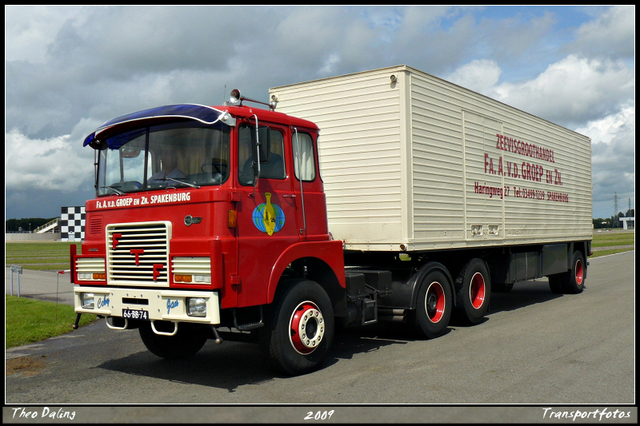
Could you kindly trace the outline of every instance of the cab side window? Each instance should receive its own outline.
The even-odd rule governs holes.
[[[292,136],[295,175],[298,180],[307,181],[311,181],[315,180],[316,174],[314,149],[312,137],[308,133],[295,132]]]
[[[284,138],[281,131],[264,126],[260,126],[258,132],[261,144],[260,151],[260,178],[285,180],[286,174],[284,160]],[[239,138],[238,151],[239,165],[239,180],[241,185],[254,185],[255,169],[254,146],[256,135],[255,127],[251,125],[242,125],[239,129]]]

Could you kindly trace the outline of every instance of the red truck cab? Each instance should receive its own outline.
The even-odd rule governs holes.
[[[190,104],[163,106],[123,116],[107,122],[85,139],[84,145],[95,149],[95,176],[96,198],[86,202],[86,235],[80,255],[71,249],[72,280],[75,284],[75,311],[105,316],[111,329],[138,328],[147,347],[161,357],[176,358],[190,355],[200,349],[208,337],[221,341],[219,329],[258,330],[267,353],[282,371],[297,374],[315,367],[332,342],[334,313],[346,312],[342,241],[333,241],[328,231],[325,196],[317,158],[318,128],[314,123],[264,109],[238,104],[213,107]]]

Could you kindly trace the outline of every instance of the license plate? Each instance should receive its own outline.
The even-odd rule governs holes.
[[[149,312],[145,310],[141,310],[123,309],[123,317],[124,319],[133,320],[146,320],[146,321],[150,320],[149,316]]]

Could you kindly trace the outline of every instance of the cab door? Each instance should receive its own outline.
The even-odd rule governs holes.
[[[317,153],[317,131],[301,128],[291,127],[291,145],[293,164],[293,179],[294,191],[297,209],[296,216],[298,224],[300,239],[304,241],[325,240],[329,239],[327,216],[327,205],[322,181],[320,177]]]
[[[238,165],[237,185],[239,197],[237,204],[238,274],[241,281],[238,291],[238,307],[251,306],[265,304],[267,300],[267,289],[269,276],[273,266],[280,255],[287,247],[299,241],[299,232],[296,217],[296,199],[292,183],[292,166],[287,164],[288,152],[284,142],[288,137],[287,127],[271,124],[259,124],[257,136],[255,122],[247,122],[239,125],[237,151]],[[256,148],[256,138],[260,140],[259,152]],[[259,179],[255,180],[259,166]]]

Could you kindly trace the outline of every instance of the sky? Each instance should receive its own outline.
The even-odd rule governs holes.
[[[478,92],[590,137],[592,141],[593,216],[605,218],[614,215],[614,194],[623,213],[635,204],[635,6],[494,6],[488,7],[420,6],[5,6],[5,178],[6,218],[60,217],[61,206],[80,206],[93,197],[93,149],[81,147],[85,137],[105,121],[124,114],[156,106],[178,103],[223,104],[232,88],[239,88],[249,99],[268,100],[268,88],[321,78],[404,64]]]

